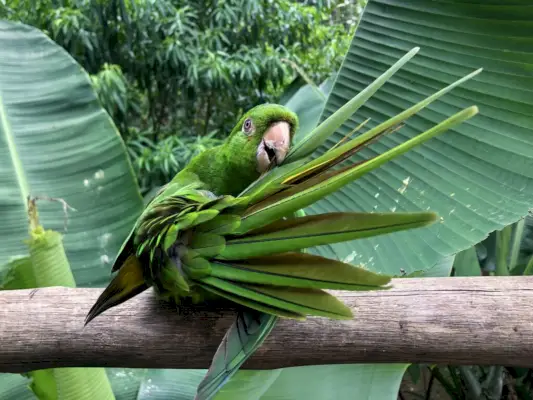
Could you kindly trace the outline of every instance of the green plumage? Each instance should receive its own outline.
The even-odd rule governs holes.
[[[275,122],[284,121],[291,125],[291,138],[298,129],[298,120],[296,115],[285,107],[274,104],[266,104],[255,107],[243,116],[232,131],[224,144],[207,150],[192,160],[173,180],[180,179],[181,173],[194,172],[207,190],[218,194],[237,195],[260,176],[256,169],[256,151],[261,136],[270,125]],[[256,128],[254,135],[250,137],[243,134],[241,129],[246,118],[251,118]]]
[[[434,214],[374,214],[336,213],[325,216],[310,216],[280,220],[237,235],[243,217],[251,208],[247,197],[216,196],[202,188],[206,186],[191,171],[180,175],[165,191],[165,196],[157,196],[141,216],[129,240],[119,256],[117,266],[124,257],[136,256],[142,266],[144,283],[154,287],[161,297],[170,298],[177,302],[186,297],[200,302],[208,292],[261,311],[270,310],[272,314],[300,319],[309,314],[341,319],[353,317],[341,301],[320,289],[369,290],[388,283],[389,278],[342,262],[296,252],[307,247],[377,234],[383,229],[396,230],[427,224],[434,219]]]
[[[296,201],[286,201],[301,195],[298,186],[276,182],[263,191],[253,190],[251,196],[237,196],[261,176],[256,169],[258,140],[273,123],[284,121],[291,125],[291,138],[297,123],[296,116],[280,106],[270,105],[256,108],[248,114],[253,116],[257,138],[242,134],[243,117],[224,145],[203,153],[195,159],[157,194],[140,216],[118,256],[112,269],[120,271],[89,313],[88,321],[106,309],[152,286],[161,298],[179,303],[186,297],[197,303],[208,298],[221,297],[245,307],[225,336],[206,377],[199,388],[197,399],[210,399],[261,344],[274,327],[278,317],[302,320],[308,315],[348,320],[353,317],[351,310],[324,289],[365,290],[376,289],[388,283],[390,278],[345,263],[299,252],[308,247],[375,235],[424,225],[433,221],[435,216],[430,213],[408,214],[376,214],[336,213],[314,216],[282,217],[294,213],[309,196],[303,195]],[[298,184],[311,188],[322,181],[321,169],[308,173]],[[129,266],[138,266],[142,273],[136,272]],[[136,281],[126,276],[137,276]],[[311,200],[317,196],[311,192]]]
[[[305,216],[301,210],[395,157],[477,114],[477,107],[465,109],[418,136],[383,154],[356,164],[347,163],[350,157],[459,83],[456,82],[403,113],[355,138],[338,145],[314,159],[308,156],[359,107],[356,97],[302,140],[301,145],[289,151],[288,147],[298,127],[297,116],[280,105],[262,105],[251,110],[240,119],[224,144],[199,155],[155,196],[140,216],[120,251],[112,270],[118,273],[88,313],[87,322],[107,309],[128,299],[152,286],[160,297],[178,302],[189,297],[195,302],[210,298],[225,298],[242,306],[242,310],[222,341],[207,375],[198,388],[197,400],[210,399],[260,345],[274,327],[278,317],[302,320],[311,315],[337,319],[353,319],[352,311],[324,289],[359,290],[385,289],[391,278],[349,264],[305,253],[306,248],[389,233],[429,225],[438,218],[434,213],[333,213]],[[397,63],[404,63],[417,52],[412,51]],[[378,79],[373,85],[378,86],[384,82]],[[474,74],[457,82],[463,82]]]

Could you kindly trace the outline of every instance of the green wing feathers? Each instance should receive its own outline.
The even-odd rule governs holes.
[[[219,260],[211,263],[211,275],[220,278],[240,282],[300,288],[350,290],[364,290],[369,287],[374,288],[387,284],[391,280],[388,276],[377,274],[365,269],[334,260],[315,255],[296,252],[290,252],[274,255],[238,260]]]
[[[138,293],[141,287],[153,286],[161,297],[178,301],[186,296],[200,301],[204,293],[209,292],[256,310],[284,317],[301,319],[308,315],[342,319],[351,317],[350,310],[323,289],[368,290],[383,288],[389,281],[388,277],[343,262],[301,253],[305,248],[384,234],[429,225],[437,219],[435,213],[333,213],[287,218],[282,216],[294,213],[293,206],[286,207],[287,198],[306,195],[293,190],[299,185],[305,185],[308,191],[328,184],[328,179],[317,179],[314,173],[300,174],[298,185],[283,188],[262,198],[257,196],[218,196],[206,191],[188,175],[182,184],[176,179],[155,198],[143,213],[117,261],[125,259],[115,282],[123,282],[129,274],[128,260],[137,260],[142,266],[144,285],[137,282],[124,286],[124,294],[111,297],[104,293],[97,303],[116,304],[130,297],[126,290]],[[108,307],[98,304],[91,315],[93,317]],[[270,218],[271,212],[282,217]],[[112,283],[111,288],[116,291],[116,285]]]
[[[304,250],[312,247],[365,238],[426,226],[437,221],[437,215],[430,212],[396,213],[328,213],[306,216],[298,212],[387,162],[476,115],[479,110],[474,106],[464,109],[385,153],[353,163],[352,156],[385,135],[394,134],[407,119],[456,87],[479,74],[478,70],[460,79],[393,117],[351,139],[347,138],[314,159],[311,154],[332,134],[382,85],[417,52],[415,47],[385,73],[290,149],[284,146],[292,140],[287,138],[287,121],[292,121],[290,138],[298,124],[291,112],[278,105],[255,108],[256,127],[269,134],[243,136],[245,114],[227,140],[234,140],[231,150],[216,158],[219,162],[227,155],[236,159],[226,159],[226,165],[213,164],[214,150],[202,153],[159,192],[145,208],[122,247],[112,268],[117,274],[89,312],[87,322],[106,310],[153,286],[159,296],[178,302],[187,297],[197,301],[214,296],[231,300],[245,309],[225,336],[206,377],[199,388],[197,400],[209,399],[262,343],[279,317],[302,320],[311,315],[337,319],[353,318],[351,310],[327,290],[387,290],[391,278],[354,265],[309,254]],[[274,117],[283,122],[272,132],[267,124]],[[263,167],[260,177],[255,163],[260,153]],[[235,177],[255,177],[242,182]],[[238,153],[246,147],[248,154]]]
[[[226,333],[214,356],[213,361],[206,375],[198,387],[197,394],[194,400],[210,400],[218,391],[237,371],[242,365],[262,344],[274,327],[278,318],[272,315],[258,312],[254,310],[244,310],[239,312],[235,321]]]
[[[226,247],[220,254],[221,258],[237,259],[298,250],[305,248],[363,238],[424,226],[437,220],[435,213],[377,213],[373,214],[367,213],[329,213],[303,217],[287,220],[280,220],[256,230],[252,230],[243,235],[234,237],[227,241]]]
[[[149,287],[144,280],[143,271],[140,261],[133,255],[129,255],[121,266],[119,273],[114,278],[97,300],[86,317],[85,324],[89,323],[95,317],[106,310],[127,300],[146,290]]]

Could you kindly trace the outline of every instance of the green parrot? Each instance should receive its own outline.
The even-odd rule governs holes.
[[[338,319],[352,319],[354,314],[341,301],[323,289],[357,290],[387,289],[391,278],[350,264],[306,253],[307,248],[425,226],[437,220],[436,214],[429,212],[403,213],[367,213],[339,212],[305,216],[301,210],[397,156],[475,115],[478,108],[469,107],[418,136],[376,157],[357,163],[348,162],[351,156],[383,135],[392,132],[397,125],[431,102],[425,100],[403,113],[402,119],[391,119],[354,138],[340,142],[318,157],[309,157],[360,105],[360,99],[354,98],[293,147],[291,143],[298,128],[298,116],[282,105],[268,104],[257,106],[244,114],[223,144],[198,155],[166,185],[154,197],[141,214],[119,252],[112,269],[118,272],[86,316],[86,324],[104,311],[152,287],[158,296],[179,304],[187,298],[195,303],[214,298],[228,299],[240,307],[236,320],[223,338],[205,378],[199,385],[196,400],[211,399],[245,361],[265,340],[279,317],[303,320],[309,315]],[[438,92],[434,100],[474,74]]]

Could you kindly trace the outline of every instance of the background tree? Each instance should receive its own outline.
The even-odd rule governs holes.
[[[277,100],[284,89],[299,73],[314,81],[322,81],[339,67],[354,29],[357,2],[313,0],[299,2],[286,0],[195,0],[122,0],[100,1],[78,0],[44,0],[36,2],[28,0],[12,0],[4,7],[0,16],[32,25],[44,31],[71,54],[91,75],[100,100],[119,128],[129,147],[143,192],[165,183],[198,151],[218,143],[217,138],[229,131],[240,113],[259,103]]]

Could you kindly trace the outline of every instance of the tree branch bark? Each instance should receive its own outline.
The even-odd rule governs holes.
[[[368,292],[336,292],[355,312],[355,320],[337,321],[321,318],[310,318],[304,322],[281,320],[265,343],[245,365],[244,369],[264,369],[317,364],[423,362],[461,365],[476,364],[491,364],[533,367],[533,276],[527,277],[491,277],[395,279],[391,290]],[[0,372],[19,372],[52,367],[86,367],[207,368],[221,338],[235,316],[230,308],[183,307],[179,309],[157,302],[150,291],[106,312],[84,327],[84,317],[103,289],[75,289],[54,287],[0,292]]]

